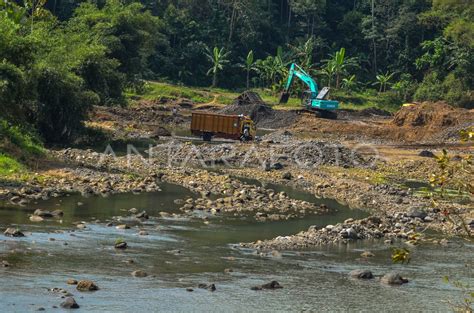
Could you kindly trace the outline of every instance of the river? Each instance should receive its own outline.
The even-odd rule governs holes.
[[[23,208],[0,205],[0,230],[15,224],[28,236],[21,238],[11,238],[0,235],[0,260],[7,260],[12,266],[0,268],[0,312],[23,312],[34,311],[41,307],[51,311],[62,302],[58,295],[47,290],[54,287],[64,288],[73,293],[83,312],[192,312],[196,311],[219,312],[275,311],[308,312],[445,312],[451,310],[445,300],[462,300],[461,292],[449,284],[443,282],[443,275],[473,284],[472,261],[474,246],[459,242],[444,247],[436,245],[422,245],[412,249],[412,261],[407,265],[393,265],[390,259],[391,247],[379,241],[362,241],[299,252],[286,252],[263,255],[239,248],[237,243],[296,233],[313,225],[322,226],[339,222],[349,217],[360,218],[367,215],[364,211],[352,210],[329,199],[316,199],[310,194],[284,189],[291,197],[326,204],[337,211],[330,214],[285,221],[257,222],[250,218],[223,216],[209,216],[206,223],[200,216],[193,218],[182,217],[160,218],[159,211],[178,212],[174,199],[196,196],[183,187],[163,183],[161,192],[84,198],[79,195],[51,199]],[[348,272],[357,268],[370,269],[378,276],[391,271],[399,271],[411,281],[407,284],[396,287],[382,285],[378,280],[359,281],[348,278]],[[127,216],[127,210],[133,207],[145,211],[152,217],[142,224],[123,230],[107,227],[105,221],[115,216]],[[36,223],[29,221],[28,217],[36,208],[64,210],[64,218]],[[97,283],[100,291],[81,293],[65,283],[68,278],[91,279]],[[262,284],[275,279],[285,288],[265,291],[252,291],[250,287]],[[130,245],[126,250],[114,250],[114,243],[120,237]],[[218,289],[214,292],[197,288],[198,283],[214,283]],[[139,269],[147,272],[150,276],[143,278],[132,277],[131,272]],[[86,221],[87,229],[77,231],[71,222]],[[360,252],[371,250],[376,255],[368,259],[360,258]],[[138,236],[138,230],[147,230],[149,236]],[[193,292],[186,291],[186,287],[193,287]]]

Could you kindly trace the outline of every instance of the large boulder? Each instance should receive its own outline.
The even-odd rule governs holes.
[[[65,309],[76,309],[80,307],[77,303],[73,297],[67,297],[64,302],[61,303],[60,306]]]
[[[44,218],[48,218],[53,217],[53,214],[49,211],[41,209],[36,209],[33,214],[33,215],[38,216]]]
[[[149,275],[144,271],[140,270],[136,270],[131,273],[132,276],[141,278],[146,277]]]
[[[215,284],[211,284],[201,283],[199,285],[198,283],[198,288],[205,289],[206,289],[213,292],[213,291],[217,291],[216,290]]]
[[[270,282],[259,286],[255,286],[250,289],[253,290],[260,290],[269,289],[271,290],[276,289],[280,289],[284,287],[281,285],[276,281],[272,281]]]
[[[16,237],[23,237],[25,236],[20,230],[16,228],[10,227],[11,228],[7,228],[4,233],[5,236]]]
[[[403,278],[399,273],[397,273],[391,272],[393,273],[388,273],[384,275],[381,279],[381,282],[385,284],[392,285],[401,285],[405,283],[408,283],[408,279]]]
[[[421,209],[416,208],[412,208],[407,212],[407,216],[411,218],[419,218],[423,220],[426,216],[427,218],[427,213]]]
[[[435,156],[436,155],[432,152],[428,150],[422,150],[418,155],[422,157],[434,158]]]
[[[370,279],[374,278],[374,277],[371,271],[369,270],[356,269],[356,270],[351,271],[349,274],[350,277],[358,279]]]
[[[93,281],[87,280],[80,280],[77,284],[76,289],[80,291],[94,291],[99,290],[99,288]]]

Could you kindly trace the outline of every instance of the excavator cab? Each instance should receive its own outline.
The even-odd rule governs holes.
[[[305,107],[311,107],[311,101],[314,97],[314,94],[309,90],[302,92],[301,101],[301,105]]]

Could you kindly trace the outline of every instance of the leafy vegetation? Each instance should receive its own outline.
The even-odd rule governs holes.
[[[436,157],[438,168],[435,172],[431,174],[430,183],[433,187],[438,187],[430,195],[434,206],[438,206],[440,201],[448,199],[453,196],[453,192],[448,189],[449,187],[454,188],[454,196],[472,198],[474,191],[474,186],[473,182],[465,180],[465,177],[472,177],[474,174],[473,159],[471,155],[466,155],[460,156],[461,160],[455,163],[444,148],[442,154]],[[463,212],[456,208],[442,210],[442,213],[455,229],[463,232],[466,236],[471,237],[472,235]],[[473,128],[464,131],[462,135],[467,136],[468,140],[472,141]]]
[[[296,62],[315,77],[319,85],[333,87],[333,97],[354,106],[372,104],[372,92],[378,91],[376,102],[380,106],[391,108],[411,100],[443,100],[458,106],[473,108],[474,33],[474,11],[468,0],[395,0],[322,1],[290,0],[251,1],[243,0],[202,2],[185,0],[133,1],[112,0],[79,2],[31,1],[19,2],[0,0],[0,92],[1,118],[15,125],[27,125],[49,143],[70,142],[83,130],[82,123],[92,105],[126,105],[124,93],[153,95],[156,86],[149,87],[144,81],[151,80],[183,85],[221,87],[237,91],[243,88],[261,88],[264,98],[273,99],[282,88],[290,63]],[[175,96],[185,95],[202,103],[213,102],[228,103],[227,92],[214,93],[214,88],[202,92],[183,88]],[[300,85],[295,87],[295,93],[300,93],[304,87]],[[297,100],[287,105],[297,105]]]
[[[4,154],[0,154],[0,176],[5,177],[7,177],[13,174],[15,174],[19,173],[23,171],[23,165],[21,165],[18,161],[13,158],[9,156]]]

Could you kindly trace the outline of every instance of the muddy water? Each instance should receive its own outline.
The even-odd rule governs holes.
[[[236,248],[235,243],[294,233],[314,224],[322,225],[339,221],[351,215],[364,215],[359,211],[352,211],[339,205],[337,212],[324,216],[311,216],[303,220],[282,221],[262,223],[240,218],[210,217],[208,225],[196,218],[152,218],[143,224],[127,230],[120,230],[105,226],[105,220],[118,215],[126,216],[129,208],[145,209],[151,216],[157,216],[160,211],[176,212],[177,206],[172,200],[194,196],[188,190],[173,185],[162,185],[163,192],[135,195],[115,195],[107,198],[71,196],[42,202],[22,210],[6,206],[0,207],[0,230],[15,223],[29,235],[24,238],[10,238],[0,235],[0,260],[7,260],[12,266],[0,269],[0,312],[29,312],[42,307],[50,311],[61,302],[60,298],[47,290],[55,286],[72,291],[83,312],[142,312],[171,311],[178,312],[209,311],[213,312],[278,311],[324,311],[417,312],[444,312],[450,309],[443,301],[451,298],[460,299],[460,292],[442,282],[444,275],[467,282],[473,279],[472,271],[465,266],[471,259],[474,247],[455,244],[447,247],[425,246],[415,248],[412,263],[404,266],[390,264],[390,248],[380,242],[359,242],[355,244],[327,247],[300,253],[286,252],[272,256],[259,256],[254,253]],[[366,282],[347,279],[347,273],[354,268],[367,268],[379,275],[391,270],[400,271],[412,281],[400,288],[383,286],[375,280]],[[39,223],[31,223],[26,216],[36,208],[62,209],[65,213],[61,223],[57,220]],[[81,293],[65,283],[68,278],[95,280],[101,289],[92,293]],[[250,290],[251,287],[271,280],[278,280],[285,288],[279,290],[258,292]],[[123,238],[131,246],[125,251],[116,251],[112,246],[117,238]],[[216,283],[217,291],[213,292],[196,288],[199,283]],[[143,278],[134,278],[129,273],[138,269],[146,271],[150,276]],[[71,222],[83,220],[88,224],[85,230],[75,230]],[[361,259],[359,254],[366,249],[373,251],[376,256],[368,260]],[[310,195],[287,190],[292,197],[306,197],[310,200]],[[137,236],[138,229],[145,229],[149,236]],[[185,291],[185,287],[194,287],[194,292]],[[232,273],[223,273],[228,268],[233,269]],[[133,264],[126,263],[131,259],[135,260]]]

